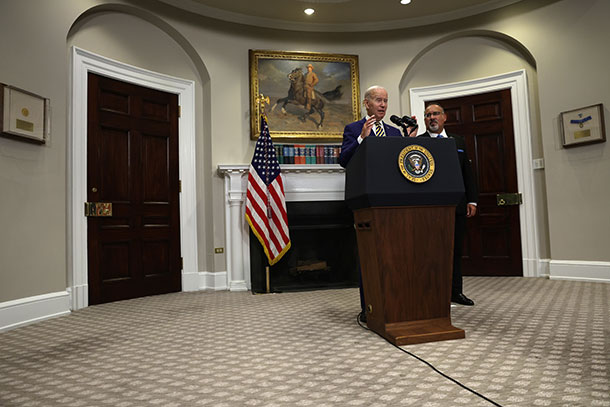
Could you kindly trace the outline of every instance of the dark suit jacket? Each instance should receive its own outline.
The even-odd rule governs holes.
[[[469,158],[467,154],[465,142],[463,138],[459,136],[447,133],[447,136],[454,139],[456,143],[458,154],[458,158],[461,169],[465,190],[465,195],[456,208],[456,215],[466,215],[466,211],[467,203],[472,202],[477,202],[478,198],[478,189],[475,177],[474,176]],[[430,137],[430,134],[427,132],[417,136],[420,137]]]
[[[358,140],[366,119],[366,117],[358,121],[349,124],[345,127],[343,135],[343,140],[340,155],[338,161],[341,166],[345,167],[355,152],[359,145]],[[386,137],[401,137],[402,135],[400,130],[392,126],[383,123]],[[375,136],[373,129],[374,127],[371,130],[370,136]]]

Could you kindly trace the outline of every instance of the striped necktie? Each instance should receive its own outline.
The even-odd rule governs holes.
[[[375,129],[374,131],[376,136],[379,137],[383,137],[385,136],[385,132],[383,127],[380,122],[375,122]]]

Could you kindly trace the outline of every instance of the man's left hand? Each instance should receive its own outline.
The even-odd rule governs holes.
[[[467,203],[467,212],[466,216],[470,218],[471,217],[475,216],[477,210],[477,206],[469,203],[468,205]]]

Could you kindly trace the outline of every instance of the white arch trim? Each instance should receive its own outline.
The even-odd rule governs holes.
[[[542,275],[542,269],[545,265],[540,262],[539,254],[536,213],[535,206],[536,199],[534,184],[531,142],[531,129],[526,71],[521,70],[494,76],[461,82],[410,89],[410,102],[412,114],[423,118],[425,107],[425,102],[435,100],[472,95],[506,89],[510,89],[511,94],[518,187],[523,196],[523,203],[520,207],[520,221],[523,264],[523,275],[527,277],[536,277]],[[421,133],[426,130],[422,126]]]
[[[107,58],[76,47],[72,47],[72,59],[70,127],[68,150],[69,161],[68,166],[69,189],[68,194],[68,270],[68,289],[71,295],[71,305],[73,310],[88,306],[87,230],[87,223],[83,209],[87,196],[87,75],[91,72],[122,81],[178,95],[181,114],[179,121],[179,175],[182,182],[182,191],[180,195],[180,219],[181,253],[183,258],[182,291],[196,291],[199,287],[197,248],[197,234],[195,144],[195,90],[193,81],[177,78],[136,67]]]

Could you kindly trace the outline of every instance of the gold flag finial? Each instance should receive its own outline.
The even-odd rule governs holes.
[[[266,98],[263,94],[259,94],[259,95],[256,99],[258,109],[259,113],[260,116],[264,116],[267,121],[267,118],[265,112],[265,102],[268,106],[270,104],[270,100],[268,96]]]

